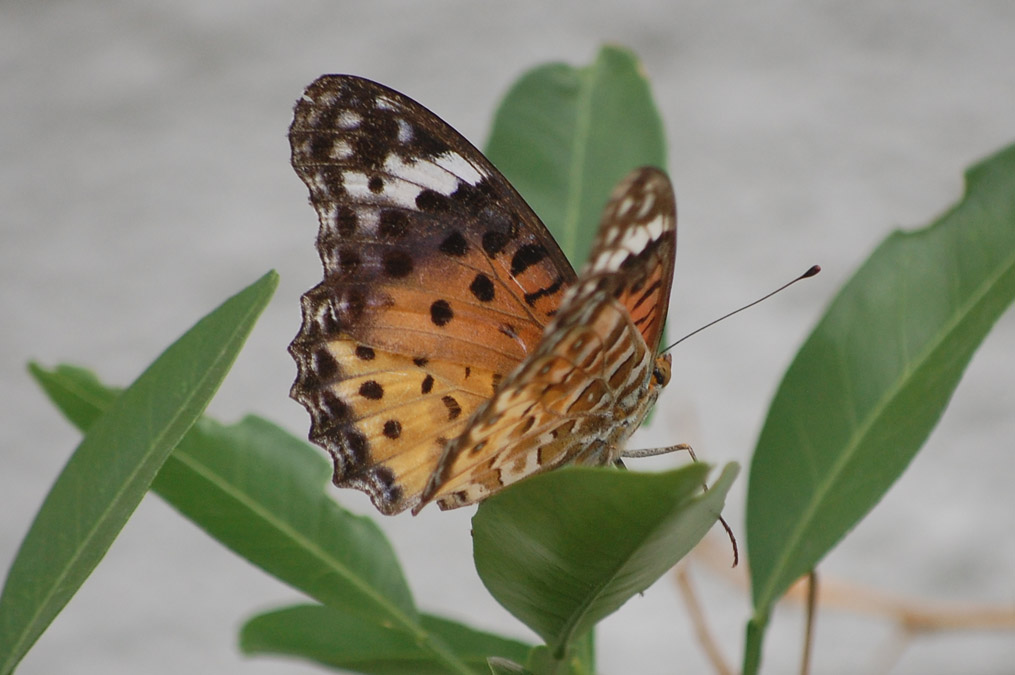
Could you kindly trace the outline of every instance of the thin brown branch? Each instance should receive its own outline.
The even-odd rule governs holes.
[[[907,632],[915,634],[949,630],[1015,630],[1015,605],[992,605],[941,603],[905,597],[824,576],[817,599],[818,607],[874,616],[893,622]],[[746,565],[734,570],[729,569],[725,552],[707,538],[693,552],[694,557],[726,581],[747,590],[748,586],[748,572]],[[783,600],[805,605],[807,595],[803,579],[790,588]]]
[[[713,668],[718,675],[733,675],[734,672],[724,658],[707,624],[704,613],[690,578],[687,564],[681,564],[674,568],[674,574],[678,589],[683,599],[692,623],[697,638]]]

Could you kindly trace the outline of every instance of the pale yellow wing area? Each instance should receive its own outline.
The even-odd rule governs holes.
[[[367,347],[346,338],[323,342],[297,356],[301,374],[293,393],[307,408],[312,417],[311,439],[329,451],[335,463],[334,483],[340,486],[364,490],[381,512],[392,515],[415,505],[449,440],[461,434],[470,415],[491,396],[500,378],[489,370],[412,358]]]

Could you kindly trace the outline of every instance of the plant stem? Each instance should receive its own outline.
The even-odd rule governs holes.
[[[807,596],[806,611],[805,632],[802,659],[801,662],[801,675],[807,675],[810,671],[810,665],[814,634],[814,628],[818,590],[818,578],[815,570],[812,570],[807,576]]]
[[[760,666],[762,641],[768,618],[768,614],[762,615],[756,615],[748,622],[746,629],[744,660],[742,670],[742,675],[756,675]]]

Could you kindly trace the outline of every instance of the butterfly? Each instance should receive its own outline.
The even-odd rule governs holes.
[[[624,447],[670,379],[670,355],[656,355],[665,322],[676,256],[676,205],[670,180],[658,168],[637,168],[621,181],[608,199],[590,257],[577,275],[548,230],[504,176],[464,137],[419,103],[378,83],[348,75],[324,75],[310,85],[296,105],[289,133],[292,166],[307,187],[319,220],[318,247],[325,279],[302,296],[302,326],[289,348],[299,371],[290,393],[311,415],[310,439],[328,451],[334,460],[334,484],[366,491],[378,511],[390,515],[436,502],[443,510],[476,503],[523,478],[568,464],[603,465],[620,462]]]

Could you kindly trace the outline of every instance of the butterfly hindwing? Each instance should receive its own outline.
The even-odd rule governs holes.
[[[626,309],[631,319],[641,334],[647,347],[653,354],[658,350],[665,323],[673,280],[676,256],[676,204],[671,182],[660,170],[642,169],[632,174],[618,186],[605,209],[603,219],[587,263],[581,271],[581,279],[609,278],[614,296]]]
[[[478,409],[461,436],[450,443],[423,494],[423,504],[434,499],[445,509],[479,501],[520,478],[568,463],[605,464],[617,460],[628,436],[635,430],[656,399],[661,383],[654,379],[657,347],[662,332],[673,274],[676,249],[676,204],[669,180],[658,170],[645,168],[633,172],[615,190],[607,206],[592,252],[575,285],[568,291],[553,322],[548,325],[537,350],[508,375],[492,398]]]

